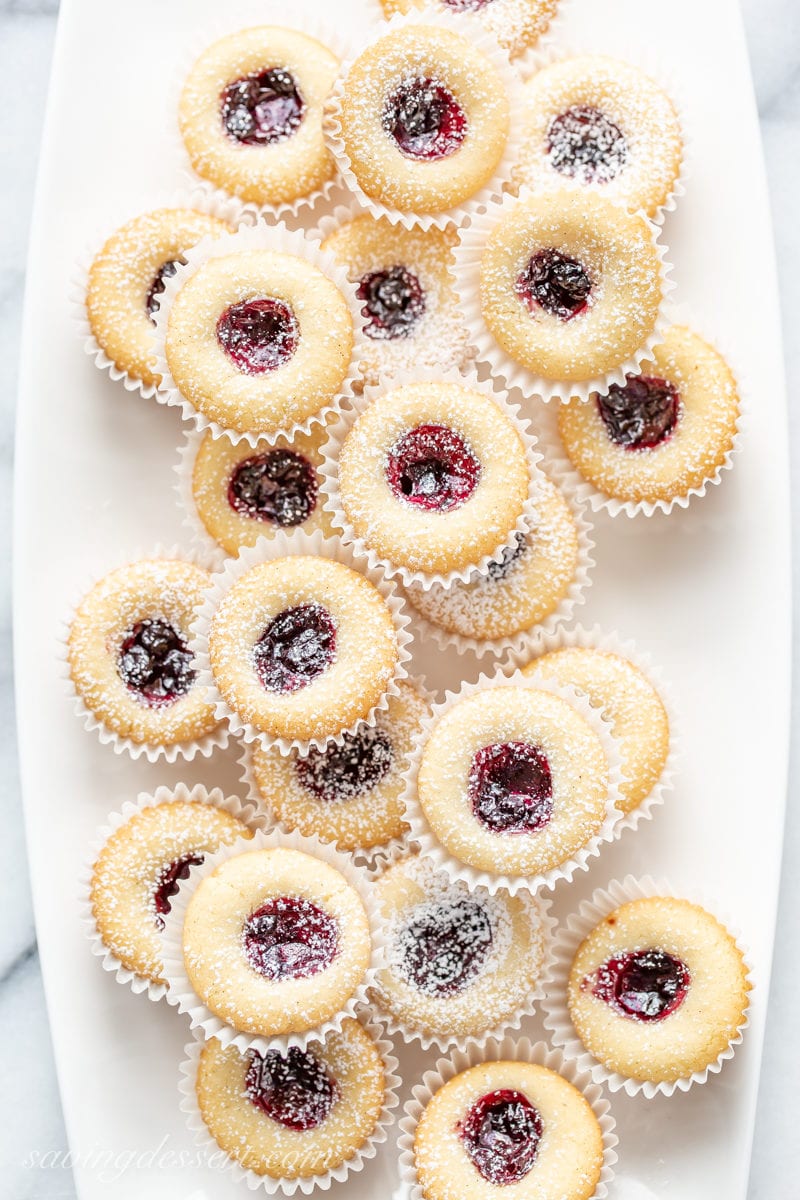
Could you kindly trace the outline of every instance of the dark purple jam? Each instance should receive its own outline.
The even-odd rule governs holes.
[[[294,897],[281,897],[267,902],[250,915],[243,928],[243,941],[245,953],[250,964],[258,973],[273,981],[307,978],[321,972],[332,962],[338,951],[339,935],[338,923],[325,911],[306,899]]]
[[[543,1124],[540,1114],[523,1093],[509,1089],[501,1089],[484,1096],[472,1106],[461,1123],[460,1134],[466,1150],[475,1168],[486,1181],[499,1187],[518,1183],[529,1173],[535,1162],[543,1129]]]
[[[397,945],[401,970],[419,991],[438,997],[452,996],[462,992],[477,975],[491,950],[493,939],[492,925],[485,907],[473,900],[464,899],[451,903],[432,903],[419,906],[398,936]]]
[[[232,140],[248,146],[261,146],[273,144],[293,135],[303,120],[305,105],[292,73],[282,68],[273,68],[266,71],[240,78],[227,85],[221,94],[221,116],[225,131]]]
[[[326,1120],[339,1096],[339,1088],[324,1064],[310,1051],[292,1047],[285,1056],[275,1049],[262,1055],[255,1051],[249,1051],[250,1062],[245,1079],[245,1087],[248,1099],[270,1119],[291,1130],[299,1132],[317,1128]]]
[[[329,612],[320,604],[308,603],[285,610],[272,619],[253,649],[254,664],[260,680],[266,690],[279,693],[290,693],[300,690],[325,671],[334,660],[336,648],[336,630]]]
[[[671,382],[657,378],[629,375],[624,386],[612,385],[606,395],[598,396],[597,402],[599,411],[609,437],[616,444],[631,450],[652,449],[670,438],[678,422],[680,414],[680,399],[678,391]]]
[[[456,11],[478,11],[493,1],[491,0],[441,0],[448,7]]]
[[[413,159],[431,161],[448,157],[458,150],[466,135],[467,127],[466,115],[450,91],[442,84],[432,78],[410,78],[402,83],[386,99],[382,118],[383,128],[394,140],[402,154]]]
[[[368,727],[353,734],[345,733],[342,745],[332,744],[324,750],[311,749],[307,756],[295,759],[295,771],[300,785],[319,800],[332,803],[349,800],[361,795],[377,786],[391,769],[394,759],[392,744],[386,733],[376,727]]]
[[[398,498],[428,510],[447,511],[459,506],[470,498],[476,488],[480,474],[480,464],[463,438],[453,430],[441,425],[422,425],[404,434],[387,455],[386,475],[389,486]]]
[[[156,272],[146,296],[146,308],[151,320],[155,324],[154,317],[160,306],[160,296],[164,293],[166,286],[166,280],[176,274],[178,266],[186,264],[184,258],[176,258],[178,259],[165,261]]]
[[[600,110],[593,106],[576,105],[555,116],[549,127],[547,144],[551,166],[558,172],[587,184],[603,184],[611,181],[625,166],[628,154],[627,140],[621,130]]]
[[[299,337],[299,328],[294,314],[286,304],[274,298],[258,298],[232,305],[220,317],[217,323],[216,333],[219,343],[238,369],[247,375],[258,375],[278,368],[290,359],[296,348]]]
[[[568,321],[586,310],[591,298],[592,282],[586,270],[579,261],[551,248],[536,251],[518,278],[515,289],[531,311],[537,306],[564,321]]]
[[[245,517],[270,523],[284,528],[300,525],[313,513],[317,498],[317,479],[313,465],[302,455],[287,449],[274,449],[261,454],[252,456],[238,463],[231,476],[228,488],[228,501],[231,508]]]
[[[649,1022],[662,1020],[678,1009],[687,995],[691,981],[688,969],[683,962],[666,952],[656,949],[645,949],[607,960],[592,977],[584,980],[583,986],[622,1015],[635,1020]]]
[[[527,535],[523,532],[517,532],[511,545],[504,550],[502,558],[498,561],[490,563],[487,569],[490,578],[498,582],[506,578],[527,549]]]
[[[547,757],[539,748],[524,742],[516,741],[486,745],[474,755],[469,776],[469,796],[475,816],[482,824],[495,833],[526,834],[539,831],[549,823],[553,810],[552,777]]]
[[[193,667],[193,656],[183,639],[172,625],[158,618],[148,618],[135,625],[126,636],[120,649],[118,661],[118,673],[124,684],[150,706],[155,707],[172,703],[191,689],[196,676]]]
[[[364,332],[371,338],[377,340],[392,340],[410,336],[426,308],[425,297],[418,278],[401,264],[387,269],[366,274],[362,277],[357,290],[358,299],[363,302],[362,314],[365,318]]]
[[[184,856],[166,866],[159,875],[153,894],[153,898],[156,914],[156,924],[159,929],[164,929],[163,916],[171,912],[171,900],[178,892],[180,888],[180,883],[188,878],[191,867],[202,865],[205,855],[192,853]]]

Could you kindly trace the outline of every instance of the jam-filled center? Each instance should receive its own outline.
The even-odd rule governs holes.
[[[299,327],[294,314],[287,304],[275,298],[263,297],[237,303],[224,310],[216,325],[216,336],[223,349],[239,370],[248,375],[258,375],[278,368],[288,361],[295,352],[299,337]]]
[[[387,458],[386,475],[390,488],[398,498],[428,510],[447,511],[460,505],[469,499],[477,486],[480,474],[480,464],[466,442],[459,434],[445,426],[431,424],[417,427],[404,434],[390,451]]]
[[[492,947],[493,933],[491,921],[484,906],[472,900],[464,899],[451,903],[431,903],[418,906],[398,935],[397,946],[402,973],[422,992],[438,997],[457,995],[477,976]]]
[[[628,154],[627,141],[620,128],[599,109],[588,105],[576,105],[555,116],[548,129],[547,146],[551,166],[561,174],[577,179],[586,184],[610,182],[625,166]]]
[[[466,136],[467,122],[464,111],[447,87],[435,79],[423,77],[404,80],[386,99],[382,117],[383,128],[394,140],[402,154],[410,158],[429,161],[442,159],[456,152]]]
[[[498,582],[507,577],[527,549],[527,535],[523,532],[518,532],[514,537],[512,544],[504,549],[502,557],[499,561],[489,563],[487,570],[490,578]]]
[[[459,1132],[471,1161],[483,1179],[495,1185],[505,1186],[517,1183],[529,1173],[535,1162],[543,1129],[543,1124],[540,1114],[523,1093],[510,1089],[501,1089],[486,1095],[472,1105],[461,1124]]]
[[[376,787],[391,769],[394,758],[392,744],[387,734],[376,727],[368,727],[353,734],[345,733],[342,745],[332,744],[324,750],[311,749],[307,756],[295,760],[295,771],[301,786],[320,800],[333,803],[352,799]]]
[[[314,512],[317,496],[317,481],[314,467],[304,456],[287,449],[274,449],[265,453],[252,456],[238,463],[231,476],[228,488],[228,501],[231,508],[246,517],[271,523],[283,527],[293,527],[302,523]]]
[[[474,814],[480,823],[495,833],[511,834],[536,833],[549,823],[553,810],[552,778],[548,759],[541,749],[525,741],[489,744],[474,754],[469,775],[468,792]]]
[[[336,628],[328,610],[318,603],[308,603],[284,610],[271,620],[254,647],[253,653],[255,669],[264,688],[269,691],[280,693],[295,692],[306,686],[327,669],[334,659],[336,650]]]
[[[592,993],[622,1015],[643,1022],[657,1021],[665,1018],[678,1009],[687,995],[691,981],[688,969],[681,960],[662,950],[651,948],[608,959],[585,984],[591,987]]]
[[[443,0],[443,3],[449,8],[456,11],[478,11],[483,8],[488,4],[493,2],[493,0]]]
[[[264,146],[280,141],[293,135],[303,120],[305,104],[292,74],[284,68],[277,67],[237,79],[226,86],[220,96],[222,124],[228,137],[238,143],[251,146]]]
[[[624,386],[612,385],[606,395],[598,396],[598,409],[609,437],[614,443],[631,450],[653,449],[670,438],[678,422],[680,414],[680,396],[674,384],[666,380],[652,377],[629,375]]]
[[[357,290],[358,299],[363,302],[362,313],[366,320],[364,330],[368,337],[378,340],[392,340],[410,336],[426,309],[425,297],[418,278],[404,266],[396,265],[387,269],[368,273],[362,277]]]
[[[317,1128],[326,1120],[339,1096],[339,1087],[324,1063],[309,1051],[291,1047],[285,1056],[275,1049],[263,1055],[250,1050],[250,1061],[245,1079],[245,1088],[248,1099],[270,1119],[291,1130],[299,1132]]]
[[[159,267],[151,283],[147,293],[145,302],[147,311],[151,321],[155,324],[155,314],[158,310],[160,305],[160,297],[166,289],[166,280],[175,275],[179,265],[185,265],[185,259],[180,257],[173,260],[167,260]]]
[[[590,303],[593,283],[588,273],[579,261],[552,248],[546,248],[535,252],[517,279],[516,291],[532,312],[538,307],[564,321],[568,321],[585,311]]]
[[[325,969],[333,960],[338,951],[339,927],[335,919],[315,904],[305,899],[296,897],[280,897],[265,903],[250,915],[244,925],[243,934],[244,951],[251,966],[260,974],[273,981],[307,978]]]
[[[118,657],[118,674],[127,688],[134,692],[147,704],[154,707],[171,703],[189,691],[197,677],[193,667],[193,655],[173,625],[158,618],[147,618],[134,625],[123,640]]]
[[[153,901],[156,915],[155,921],[158,928],[163,930],[164,926],[163,916],[171,912],[171,900],[179,891],[181,882],[186,880],[189,876],[191,867],[202,865],[205,856],[201,853],[189,853],[164,867],[157,879],[153,894]]]

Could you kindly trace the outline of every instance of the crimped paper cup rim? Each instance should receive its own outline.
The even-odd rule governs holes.
[[[179,509],[183,517],[182,524],[189,534],[191,546],[205,566],[215,574],[222,569],[228,556],[223,548],[212,536],[206,528],[198,512],[193,490],[193,473],[195,461],[206,432],[188,427],[184,431],[184,440],[179,444],[177,459],[174,466],[175,474],[174,493],[177,497]]]
[[[207,857],[173,899],[171,912],[166,915],[162,939],[164,974],[168,984],[167,1002],[189,1016],[191,1029],[201,1029],[204,1039],[217,1038],[223,1046],[234,1045],[242,1052],[253,1049],[263,1054],[272,1049],[286,1054],[291,1047],[305,1048],[314,1042],[323,1040],[329,1033],[341,1030],[342,1022],[349,1017],[355,1018],[368,1004],[368,994],[383,963],[385,952],[385,943],[367,873],[348,856],[337,851],[332,844],[321,842],[318,838],[258,829],[251,840],[240,839]],[[370,962],[361,980],[346,1003],[334,1016],[307,1030],[282,1035],[252,1034],[240,1031],[212,1012],[193,989],[185,967],[182,939],[183,926],[188,905],[199,883],[225,861],[247,852],[276,848],[293,849],[312,856],[335,868],[360,897],[369,921],[371,941]]]
[[[603,1162],[599,1182],[590,1200],[604,1200],[608,1195],[618,1157],[616,1127],[609,1103],[603,1091],[579,1065],[543,1042],[532,1043],[529,1038],[506,1037],[501,1041],[494,1039],[482,1047],[472,1047],[465,1052],[457,1051],[448,1058],[439,1059],[432,1070],[425,1072],[420,1083],[415,1085],[401,1117],[399,1138],[401,1186],[394,1200],[425,1200],[415,1169],[414,1142],[417,1127],[423,1112],[437,1091],[458,1074],[482,1063],[493,1061],[521,1061],[544,1067],[557,1073],[580,1092],[591,1108],[600,1128],[603,1147]]]
[[[642,212],[637,214],[650,230],[652,243],[658,255],[661,298],[657,315],[651,332],[636,351],[607,373],[582,382],[542,377],[510,357],[495,340],[484,319],[480,301],[480,263],[486,239],[500,220],[517,205],[544,195],[554,195],[564,191],[574,196],[574,188],[553,188],[536,192],[524,186],[515,194],[507,193],[486,210],[475,215],[467,226],[459,229],[459,242],[455,249],[458,292],[470,335],[470,341],[479,361],[487,364],[494,375],[507,389],[520,391],[525,397],[534,396],[544,401],[566,403],[573,398],[588,399],[592,392],[605,391],[613,384],[624,384],[627,375],[637,372],[639,365],[651,357],[653,348],[660,343],[668,323],[665,312],[667,298],[676,285],[670,277],[672,266],[667,258],[668,248],[660,239],[661,229]],[[630,213],[622,204],[614,204],[621,212]]]
[[[491,382],[482,381],[470,366],[463,369],[451,368],[441,371],[430,368],[382,373],[376,383],[365,385],[360,395],[350,394],[338,421],[330,428],[328,437],[322,448],[323,462],[320,468],[324,506],[331,518],[332,525],[340,533],[343,544],[353,548],[354,553],[369,564],[370,569],[379,570],[388,578],[397,578],[402,585],[418,584],[427,589],[436,584],[446,587],[456,581],[465,582],[487,572],[491,564],[502,560],[504,552],[514,545],[518,533],[525,534],[536,521],[535,498],[537,468],[542,458],[536,449],[537,441],[528,421],[521,413],[520,406],[499,395]],[[344,510],[338,485],[338,461],[343,443],[357,420],[378,396],[407,385],[420,382],[451,383],[478,392],[493,403],[514,426],[523,444],[528,472],[527,495],[516,521],[498,547],[473,563],[446,573],[417,571],[392,562],[373,549],[364,538],[357,536]]]
[[[678,1080],[659,1082],[638,1080],[609,1070],[584,1048],[572,1023],[567,1004],[567,986],[572,963],[579,946],[597,924],[614,909],[632,900],[655,897],[667,897],[687,900],[700,906],[724,925],[742,955],[747,980],[752,989],[752,970],[738,930],[725,915],[718,915],[716,904],[692,889],[676,889],[666,880],[655,880],[649,875],[639,877],[629,874],[621,880],[613,880],[604,887],[597,888],[559,928],[554,944],[555,966],[549,990],[543,1001],[544,1024],[551,1036],[554,1045],[562,1049],[565,1056],[575,1061],[579,1069],[589,1072],[594,1082],[606,1086],[612,1092],[623,1091],[631,1097],[642,1095],[648,1100],[657,1095],[672,1096],[676,1091],[687,1092],[693,1085],[706,1083],[710,1075],[720,1073],[724,1063],[732,1058],[750,1022],[750,1000],[735,1035],[713,1063]]]
[[[216,239],[204,238],[185,254],[185,263],[178,266],[175,273],[165,280],[165,289],[155,312],[154,349],[156,370],[162,379],[156,397],[159,403],[180,409],[183,418],[198,430],[209,430],[214,438],[226,437],[235,444],[245,441],[254,447],[260,442],[274,444],[282,435],[289,438],[308,433],[317,425],[325,425],[340,409],[343,396],[352,390],[359,377],[359,365],[364,352],[364,338],[361,306],[345,269],[337,264],[332,254],[323,250],[316,236],[302,229],[291,230],[281,223],[268,225],[262,221],[255,226],[239,228],[236,232]],[[303,419],[273,430],[241,431],[232,429],[208,418],[183,396],[169,369],[166,356],[166,340],[170,312],[176,296],[184,283],[211,259],[237,253],[258,250],[267,250],[300,258],[323,273],[338,289],[350,309],[353,332],[353,346],[349,368],[337,392],[318,410]]]
[[[395,14],[380,23],[367,25],[367,34],[343,64],[326,103],[323,125],[327,143],[337,163],[345,185],[363,208],[377,216],[384,216],[393,224],[428,229],[460,224],[472,214],[479,212],[499,196],[510,182],[513,168],[519,156],[520,140],[518,116],[521,105],[520,79],[511,65],[508,55],[500,46],[493,34],[471,15],[460,13],[456,19],[452,13],[424,9]],[[361,188],[344,145],[340,117],[343,84],[357,58],[377,39],[411,25],[424,25],[447,29],[470,40],[490,61],[502,80],[509,103],[510,113],[509,128],[504,153],[491,179],[467,200],[440,213],[426,214],[397,209],[369,197]]]
[[[58,634],[56,658],[59,676],[63,683],[65,694],[72,699],[74,710],[88,732],[97,734],[101,744],[111,746],[115,754],[127,754],[135,760],[143,757],[153,764],[161,759],[170,764],[180,760],[191,761],[198,755],[207,759],[218,749],[226,749],[230,739],[229,729],[222,721],[210,732],[199,738],[165,744],[139,742],[115,732],[86,705],[73,682],[69,659],[69,637],[78,606],[95,585],[111,571],[145,560],[174,559],[191,563],[208,569],[208,564],[183,547],[158,545],[154,547],[139,550],[122,561],[95,572],[75,595]]]
[[[180,783],[173,785],[161,785],[152,792],[140,792],[134,800],[126,800],[120,808],[109,815],[105,823],[96,830],[79,877],[79,914],[93,956],[99,958],[104,971],[114,974],[119,983],[129,986],[135,994],[146,993],[150,1000],[157,1001],[166,996],[167,983],[157,983],[127,967],[104,942],[93,913],[90,894],[97,858],[111,836],[144,809],[176,801],[205,804],[227,812],[254,830],[262,827],[263,823],[256,806],[235,796],[226,796],[220,788],[207,789],[204,785]]]
[[[317,1190],[328,1191],[334,1182],[343,1182],[352,1174],[361,1171],[366,1163],[377,1156],[379,1146],[388,1141],[389,1132],[395,1121],[402,1081],[398,1073],[399,1065],[392,1042],[387,1038],[383,1025],[369,1014],[364,1014],[358,1022],[374,1040],[384,1066],[384,1103],[373,1133],[347,1161],[325,1172],[302,1178],[284,1179],[261,1175],[244,1167],[228,1154],[227,1166],[236,1182],[245,1182],[252,1191],[262,1189],[269,1195],[281,1194],[291,1196],[299,1192],[306,1196]],[[192,1133],[195,1144],[213,1152],[223,1153],[203,1120],[196,1097],[196,1078],[200,1054],[207,1041],[196,1033],[193,1040],[186,1045],[184,1060],[180,1063],[178,1089],[181,1098],[179,1107],[185,1116],[188,1129]]]
[[[616,829],[622,815],[617,805],[622,777],[619,755],[610,725],[577,689],[562,686],[537,675],[525,676],[519,671],[507,675],[499,666],[491,676],[483,673],[475,682],[464,682],[456,691],[448,690],[443,701],[437,704],[423,724],[423,731],[408,768],[404,793],[407,819],[411,827],[409,842],[419,848],[420,854],[432,859],[437,870],[445,871],[451,880],[462,880],[471,891],[480,888],[493,895],[502,890],[514,895],[521,891],[539,892],[552,889],[562,880],[570,881],[577,871],[587,870],[592,860],[600,854],[603,845],[616,839]],[[608,788],[604,819],[595,835],[566,860],[543,873],[523,875],[488,872],[461,862],[439,842],[429,825],[418,797],[417,780],[423,752],[435,725],[447,711],[469,695],[498,687],[519,687],[546,692],[557,696],[572,706],[601,741],[608,766]]]
[[[398,683],[407,678],[413,637],[405,604],[393,583],[354,554],[351,549],[319,530],[309,534],[296,530],[291,533],[278,532],[270,538],[262,537],[252,546],[243,547],[236,558],[227,558],[221,570],[215,574],[196,613],[192,631],[191,647],[194,652],[198,681],[209,689],[218,716],[226,722],[230,731],[246,743],[258,741],[266,748],[276,747],[286,756],[293,750],[305,752],[312,748],[320,750],[332,744],[342,745],[346,735],[375,724],[378,714],[386,710],[389,698],[398,694]],[[269,560],[299,555],[324,557],[348,566],[365,576],[379,592],[391,615],[397,642],[398,656],[393,675],[380,699],[367,714],[331,737],[297,738],[275,737],[259,730],[252,724],[244,721],[224,700],[212,673],[208,649],[208,639],[211,621],[222,599],[244,573],[256,566]]]

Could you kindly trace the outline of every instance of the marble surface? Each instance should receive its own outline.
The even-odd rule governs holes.
[[[5,1033],[1,1075],[7,1100],[0,1135],[0,1195],[22,1200],[67,1200],[75,1195],[70,1172],[40,977],[26,869],[14,735],[9,570],[4,572],[0,594],[0,816],[4,833],[0,846],[0,1022]],[[11,480],[17,362],[27,238],[39,140],[59,0],[0,0],[0,108],[5,126],[0,133],[0,556],[7,565],[10,559]],[[800,809],[791,804],[794,781],[800,767],[800,737],[794,737],[780,911],[749,1196],[749,1200],[780,1200],[795,1193],[796,1156],[797,1096],[794,1066],[800,1059],[800,1033],[796,1018],[796,997],[800,992],[800,872],[793,868],[800,859]],[[800,171],[800,8],[791,0],[742,0],[756,85],[773,206],[786,344],[800,319],[800,231],[795,212]],[[800,463],[800,417],[793,413],[790,429],[793,469]],[[800,563],[800,487],[794,488],[795,564]],[[790,398],[800,386],[800,363],[790,355],[786,366]]]

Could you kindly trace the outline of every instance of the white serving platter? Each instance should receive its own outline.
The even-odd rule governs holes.
[[[223,1200],[248,1193],[225,1173],[193,1164],[193,1144],[178,1110],[178,1066],[188,1031],[184,1018],[117,985],[90,955],[79,918],[77,879],[91,837],[108,813],[140,790],[181,779],[236,788],[235,756],[161,768],[115,755],[82,730],[64,693],[55,656],[61,623],[87,579],[153,545],[186,539],[174,501],[172,469],[180,433],[178,415],[128,393],[95,370],[74,333],[69,298],[76,262],[115,224],[162,200],[185,181],[175,135],[174,97],[189,56],[222,30],[282,13],[265,2],[197,0],[63,0],[31,243],[17,442],[16,567],[16,663],[23,788],[39,942],[64,1110],[81,1200]],[[742,930],[756,978],[751,1027],[733,1062],[703,1088],[652,1102],[612,1097],[621,1143],[615,1200],[740,1200],[745,1196],[771,961],[785,796],[789,697],[789,568],[786,412],[770,220],[756,114],[741,23],[733,0],[571,0],[561,42],[660,62],[678,84],[692,122],[693,160],[687,195],[665,225],[681,301],[732,351],[746,384],[750,412],[744,452],[718,489],[669,518],[598,520],[596,582],[580,617],[637,640],[671,680],[681,711],[686,756],[677,789],[652,821],[605,853],[574,885],[557,891],[557,911],[565,915],[594,888],[630,871],[665,876],[676,886],[712,895]],[[341,31],[363,29],[372,0],[305,1],[284,15],[302,27],[327,18]],[[331,1193],[357,1200],[387,1199],[396,1185],[396,1157],[391,1143],[363,1173]],[[428,646],[418,656],[433,683],[455,682],[460,666]],[[408,1084],[419,1076],[425,1056],[400,1048]],[[525,1031],[541,1034],[536,1018]]]

